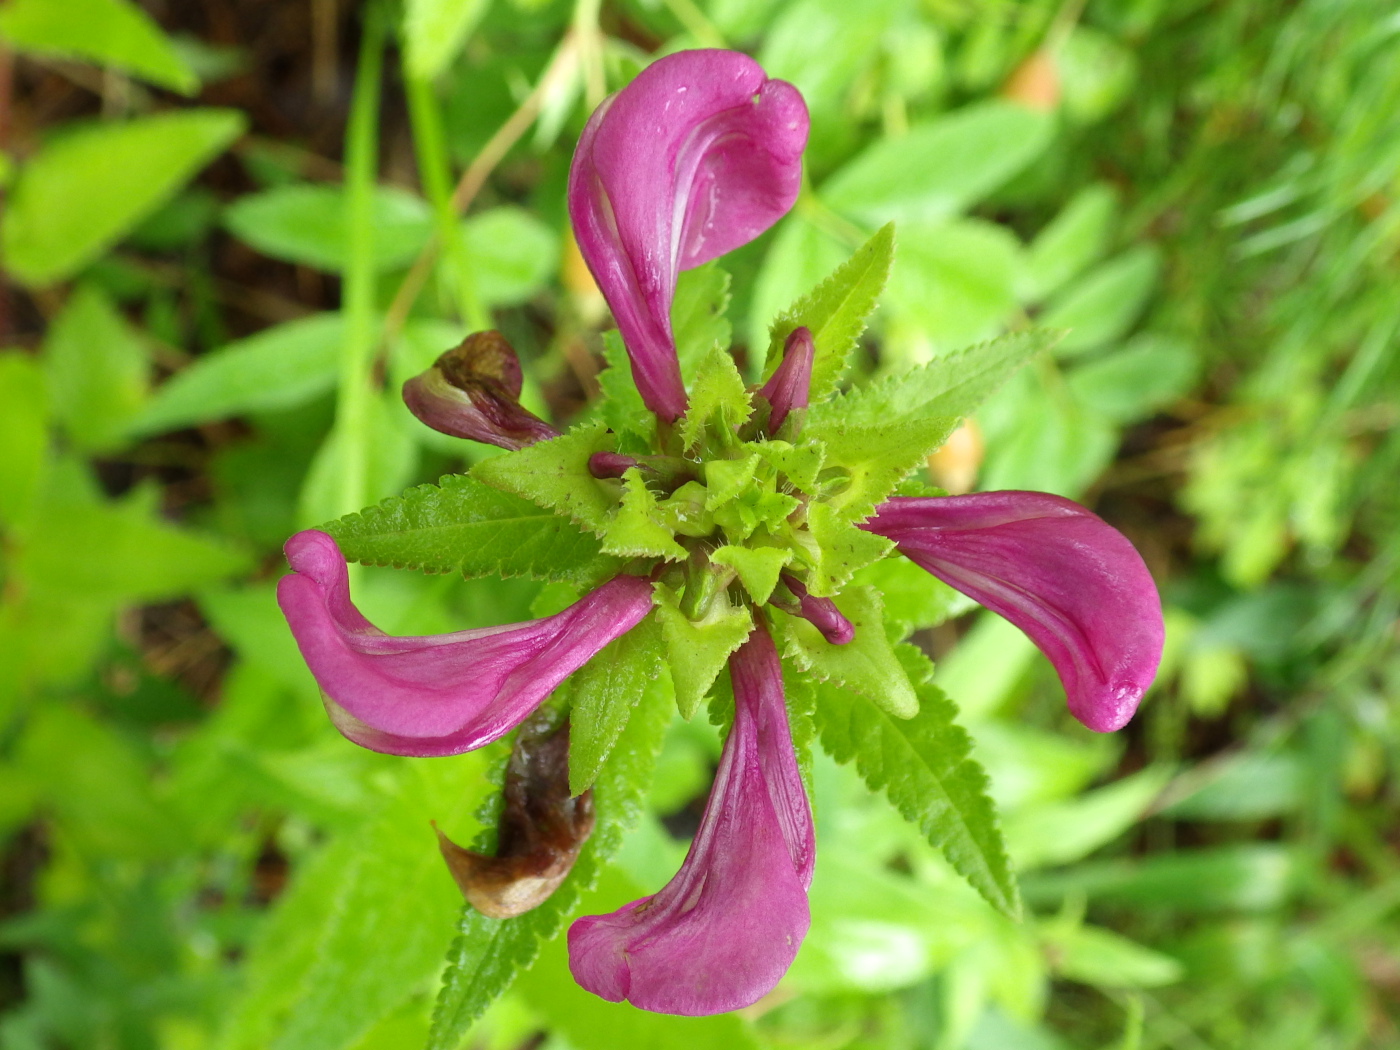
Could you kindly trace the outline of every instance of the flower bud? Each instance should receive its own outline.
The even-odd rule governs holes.
[[[854,626],[840,611],[831,599],[812,596],[801,582],[785,572],[780,578],[782,584],[797,598],[794,607],[786,608],[783,603],[773,602],[792,614],[805,618],[817,628],[829,645],[845,645],[854,639]]]
[[[757,393],[772,405],[767,429],[770,434],[776,433],[793,410],[807,408],[808,404],[815,349],[812,334],[807,327],[797,327],[786,339],[782,361],[768,381]]]
[[[421,422],[443,433],[514,450],[560,435],[556,429],[521,406],[518,400],[523,380],[517,355],[500,332],[493,330],[471,334],[458,346],[442,354],[430,369],[403,384],[404,403]]]

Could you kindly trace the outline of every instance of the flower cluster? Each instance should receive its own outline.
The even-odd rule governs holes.
[[[521,624],[429,637],[387,637],[351,604],[344,558],[328,533],[312,530],[291,538],[279,600],[338,729],[362,746],[405,756],[446,755],[480,747],[519,726],[572,672],[649,616],[668,615],[697,626],[740,623],[727,649],[735,712],[699,831],[679,872],[664,888],[609,915],[580,917],[568,932],[570,963],[578,983],[605,998],[668,1013],[706,1014],[748,1006],[772,989],[790,965],[809,925],[807,894],[815,858],[813,820],[794,754],[774,625],[806,620],[829,647],[858,643],[858,629],[835,602],[850,574],[824,570],[832,535],[870,561],[895,551],[1022,628],[1053,662],[1077,719],[1096,731],[1116,730],[1132,716],[1160,661],[1163,623],[1155,587],[1139,555],[1124,537],[1086,509],[1059,497],[1035,492],[998,492],[951,497],[892,495],[893,481],[869,504],[854,497],[855,479],[805,429],[821,347],[800,324],[787,334],[762,386],[745,389],[727,355],[687,393],[670,318],[679,275],[754,239],[791,209],[799,190],[809,118],[799,92],[738,53],[691,50],[660,59],[598,109],[582,134],[570,176],[569,209],[580,249],[613,311],[648,418],[649,450],[595,425],[574,477],[606,511],[573,516],[606,535],[617,574],[557,615]],[[532,455],[559,434],[519,405],[520,367],[498,334],[477,334],[404,389],[409,406],[432,427]],[[714,680],[684,681],[694,669],[673,663],[678,694],[703,695]]]

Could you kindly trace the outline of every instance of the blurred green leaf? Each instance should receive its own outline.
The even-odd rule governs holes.
[[[401,411],[401,399],[397,391],[387,390],[380,396],[371,398],[363,431],[350,439],[361,443],[368,452],[366,497],[383,500],[402,490],[412,478],[418,455],[418,447],[409,428],[413,423],[404,419]],[[298,495],[297,524],[301,528],[316,527],[344,512],[342,500],[343,449],[347,433],[337,425],[325,437],[317,451]]]
[[[64,830],[76,838],[81,852],[93,858],[145,859],[176,856],[184,848],[183,831],[173,814],[152,792],[152,770],[131,745],[110,728],[67,703],[46,703],[34,709],[18,748],[19,765],[42,793],[44,804],[54,809]]]
[[[701,363],[715,346],[729,347],[732,337],[732,327],[726,313],[730,300],[731,276],[714,261],[680,274],[671,314],[672,324],[683,380],[689,388]]]
[[[141,499],[111,504],[90,504],[62,501],[49,497],[39,504],[31,530],[14,558],[15,571],[32,587],[49,594],[89,601],[130,602],[168,600],[247,570],[249,564],[248,554],[227,543],[153,519]]]
[[[1035,303],[1057,291],[1100,257],[1109,240],[1117,211],[1116,195],[1107,184],[1096,183],[1077,193],[1038,235],[1029,247],[1025,267],[1026,298]]]
[[[241,414],[294,407],[330,390],[335,384],[344,329],[340,314],[322,314],[274,326],[200,357],[161,386],[145,408],[129,424],[128,431],[141,434],[158,433]]]
[[[44,286],[73,275],[149,214],[244,131],[245,117],[234,110],[192,109],[76,129],[45,147],[26,163],[9,199],[0,233],[8,271],[28,286]]]
[[[626,634],[610,643],[572,676],[573,687],[569,747],[569,794],[576,796],[593,786],[601,772],[604,763],[622,735],[638,703],[666,708],[670,705],[669,683],[663,680],[663,639],[654,618],[647,618]]]
[[[872,791],[882,791],[905,819],[912,823],[991,904],[1007,916],[1020,916],[1020,897],[987,791],[986,774],[970,756],[971,740],[954,722],[955,708],[931,682],[929,661],[901,642],[900,653],[915,681],[920,710],[912,719],[892,718],[873,701],[829,684],[818,688],[817,725],[823,748],[840,763],[855,761],[856,768]]]
[[[1022,249],[1015,235],[1003,226],[971,218],[949,221],[906,223],[900,230],[900,246],[887,297],[888,307],[902,322],[916,327],[941,346],[955,346],[995,334],[1016,306],[1015,290],[1021,281]]]
[[[29,516],[38,494],[48,449],[47,429],[49,408],[45,374],[37,359],[18,351],[0,351],[0,526],[13,527]]]
[[[481,211],[468,218],[461,229],[471,263],[473,279],[483,303],[488,306],[512,306],[525,302],[542,290],[558,270],[560,247],[557,235],[535,215],[523,208],[504,206]]]
[[[46,334],[44,358],[49,390],[55,416],[76,444],[87,450],[107,451],[121,444],[133,418],[138,414],[147,396],[149,357],[145,345],[103,293],[86,284],[76,290]]]
[[[403,32],[408,75],[432,80],[444,72],[460,51],[472,29],[478,24],[490,6],[490,0],[407,0],[404,13]]]
[[[1039,322],[1046,326],[1070,330],[1059,345],[1059,352],[1064,356],[1071,356],[1103,345],[1123,336],[1138,318],[1157,280],[1161,264],[1161,252],[1153,245],[1143,243],[1096,267],[1062,291],[1047,307]]]
[[[329,272],[339,272],[345,267],[348,254],[347,215],[344,188],[327,184],[291,184],[243,196],[224,210],[223,223],[237,237],[267,256]],[[433,231],[431,207],[418,196],[393,186],[376,186],[373,199],[375,267],[382,271],[407,266],[422,251]]]
[[[1049,144],[1054,125],[1050,115],[1003,102],[989,101],[968,106],[914,127],[902,136],[879,140],[834,174],[822,185],[821,196],[834,209],[870,223],[944,219],[979,201],[1030,164]]]
[[[1288,898],[1298,874],[1296,861],[1288,848],[1274,844],[1254,843],[1155,854],[1139,859],[1106,861],[1083,864],[1060,873],[1025,876],[1022,885],[1027,898],[1036,903],[1051,902],[1068,893],[1083,893],[1096,903],[1138,907],[1150,911],[1212,912],[1217,911],[1262,911],[1278,907]]]
[[[1183,796],[1175,789],[1179,799],[1163,811],[1170,818],[1184,820],[1262,820],[1281,816],[1299,809],[1307,799],[1308,781],[1307,771],[1299,756],[1291,753],[1260,753],[1247,751],[1226,761],[1209,763],[1210,768],[1199,768],[1182,775],[1180,787],[1190,791]]]
[[[434,977],[450,935],[451,917],[460,900],[427,824],[433,817],[450,829],[469,826],[466,816],[486,786],[481,756],[470,755],[427,764],[401,765],[380,808],[359,827],[338,837],[304,868],[251,947],[243,992],[225,1016],[219,1046],[227,1050],[339,1050],[350,1047],[373,1025]]]
[[[1173,337],[1144,333],[1133,338],[1123,349],[1078,365],[1065,377],[1069,390],[1086,406],[1117,423],[1129,423],[1143,418],[1183,397],[1194,386],[1200,370],[1200,363],[1190,344]]]
[[[1109,930],[1090,926],[1078,926],[1053,935],[1050,946],[1059,976],[1104,988],[1137,988],[1156,987],[1180,981],[1184,969],[1176,959],[1147,948]]]
[[[590,581],[608,572],[615,560],[601,555],[597,540],[552,511],[463,475],[444,475],[437,485],[423,485],[322,526],[336,539],[347,560],[434,572],[457,572],[468,578],[494,575]]]
[[[1150,767],[1106,786],[1071,799],[1018,809],[1006,819],[1005,833],[1009,850],[1018,867],[1024,870],[1042,866],[1067,864],[1076,861],[1112,841],[1142,818],[1153,800],[1165,789],[1171,771],[1164,767]]]
[[[22,0],[10,0],[0,11],[0,37],[17,50],[58,57],[85,60],[126,71],[153,83],[192,96],[200,82],[151,17],[136,4],[125,0]]]

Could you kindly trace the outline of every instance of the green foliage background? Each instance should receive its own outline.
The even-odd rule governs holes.
[[[339,1050],[470,1047],[977,1050],[1400,1046],[1400,501],[1400,295],[1400,26],[1381,0],[1064,0],[405,0],[401,6],[318,0],[9,0],[0,10],[3,291],[0,306],[0,1048]],[[1097,738],[1069,720],[1051,669],[1016,631],[883,562],[861,574],[935,662],[918,719],[904,723],[822,688],[801,697],[828,752],[851,754],[843,733],[861,724],[894,777],[874,795],[851,766],[817,756],[810,767],[820,843],[811,935],[779,991],[743,1015],[684,1021],[604,1004],[572,985],[557,929],[572,901],[551,901],[528,929],[503,932],[462,911],[426,821],[467,842],[489,822],[501,751],[417,762],[365,753],[335,734],[271,598],[285,536],[479,461],[490,451],[427,432],[398,403],[397,386],[472,328],[501,327],[527,360],[527,403],[561,423],[577,418],[597,389],[604,311],[570,244],[562,197],[572,144],[590,108],[655,53],[693,46],[738,46],[804,91],[814,119],[804,196],[777,229],[731,257],[728,323],[705,314],[716,275],[701,271],[681,290],[678,325],[706,348],[728,325],[756,375],[776,316],[889,220],[897,229],[896,267],[857,364],[863,379],[906,371],[1030,322],[1070,331],[977,412],[986,452],[948,453],[935,470],[976,469],[978,488],[1039,488],[1083,499],[1133,538],[1162,585],[1169,622],[1168,660],[1141,714],[1123,734]],[[582,860],[600,875],[575,910],[604,910],[658,888],[676,868],[719,748],[716,731],[700,719],[628,727],[597,787],[615,813]],[[354,580],[364,610],[389,632],[426,633],[521,619],[566,602],[568,582],[481,581],[365,567]],[[1015,922],[977,896],[918,827],[970,771],[925,742],[947,729],[951,696],[997,805],[1026,912]]]

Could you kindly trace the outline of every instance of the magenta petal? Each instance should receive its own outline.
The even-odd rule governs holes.
[[[587,662],[599,650],[637,624],[651,608],[651,583],[638,577],[618,576],[555,616],[517,624],[423,637],[389,637],[369,623],[350,602],[346,563],[334,539],[324,532],[308,529],[290,538],[284,550],[294,572],[278,582],[278,600],[303,656],[326,697],[327,708],[339,729],[352,741],[373,750],[412,756],[448,755],[474,749],[500,737],[529,715],[563,679]]]
[[[579,140],[569,175],[569,210],[580,250],[610,306],[630,356],[635,381],[647,406],[669,422],[683,413],[686,401],[671,331],[670,311],[679,271],[696,267],[756,238],[791,208],[800,189],[802,152],[808,133],[808,115],[800,94],[788,83],[769,79],[751,58],[728,50],[694,50],[662,57],[596,110]]]
[[[1164,634],[1160,597],[1144,562],[1127,538],[1082,506],[1061,497],[1038,492],[1006,491],[937,498],[891,498],[862,527],[895,541],[902,553],[943,581],[1001,615],[1025,632],[1050,659],[1064,684],[1071,713],[1091,730],[1111,731],[1122,727],[1132,716],[1160,663]]]
[[[724,749],[700,829],[679,872],[661,891],[608,915],[582,917],[571,926],[568,936],[571,972],[581,986],[610,1001],[628,1000],[639,1008],[671,1014],[706,1015],[748,1007],[772,989],[788,969],[810,924],[807,896],[815,858],[814,826],[790,738],[777,651],[761,623],[730,660],[735,694],[735,720]]]
[[[850,643],[855,635],[854,625],[844,616],[830,598],[812,596],[804,585],[796,578],[785,573],[781,577],[782,581],[798,600],[797,614],[811,622],[819,631],[828,644],[843,645]]]

